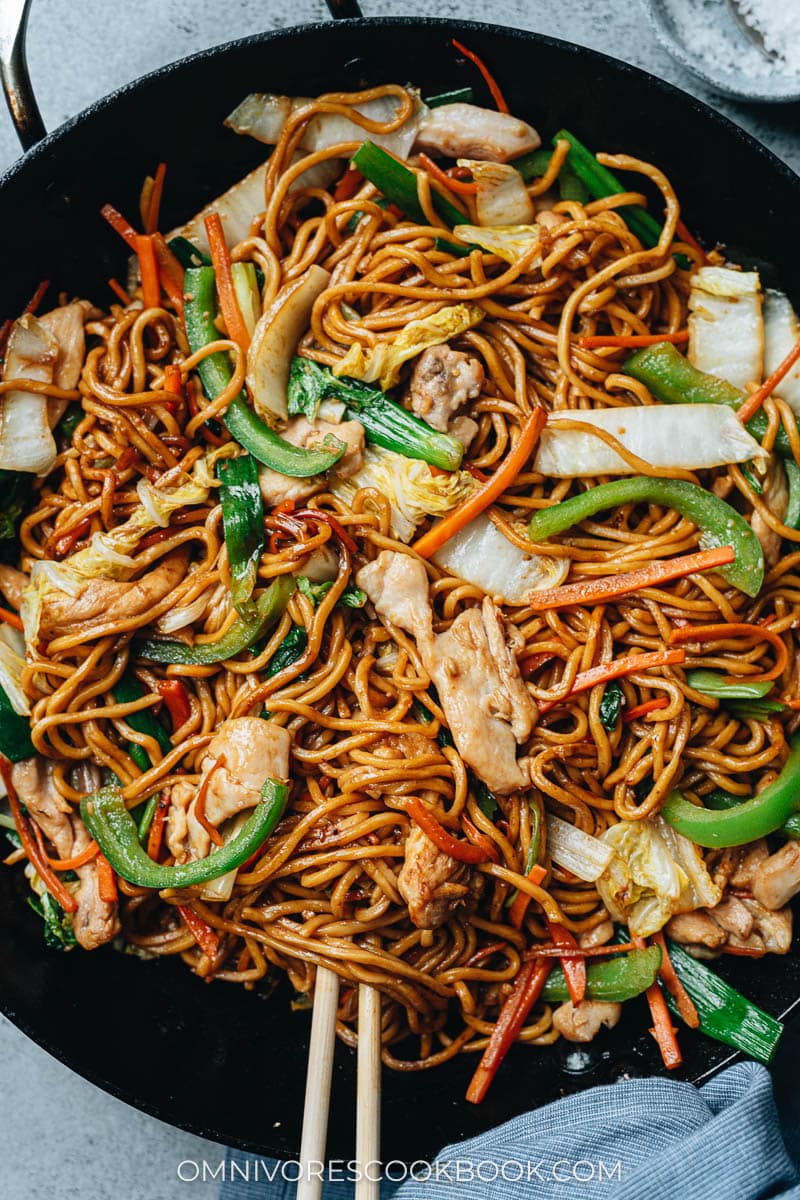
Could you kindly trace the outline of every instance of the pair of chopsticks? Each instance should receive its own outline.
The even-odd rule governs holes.
[[[318,966],[315,986],[300,1156],[302,1174],[298,1182],[297,1200],[320,1200],[323,1183],[319,1164],[324,1164],[335,1042],[339,987],[339,977],[327,968]],[[355,1183],[355,1200],[379,1200],[378,1162],[380,1154],[381,1024],[380,993],[368,984],[360,984],[358,998],[357,1087],[356,1110],[356,1161],[361,1168]]]

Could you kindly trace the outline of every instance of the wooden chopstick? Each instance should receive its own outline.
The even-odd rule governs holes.
[[[363,983],[359,985],[357,1064],[356,1160],[360,1168],[355,1184],[355,1200],[378,1200],[380,1185],[380,1126],[381,1104],[381,1010],[380,993],[376,988]]]
[[[336,1033],[335,1029],[339,990],[339,977],[327,967],[317,967],[307,1073],[300,1158],[302,1172],[297,1189],[297,1200],[319,1200],[323,1187],[322,1172],[319,1165],[326,1162],[325,1155],[329,1107]],[[314,1164],[314,1170],[309,1173],[309,1164]]]

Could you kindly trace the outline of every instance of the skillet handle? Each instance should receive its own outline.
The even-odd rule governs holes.
[[[331,15],[334,19],[359,18],[363,16],[358,0],[326,0],[327,6],[329,8]]]
[[[27,65],[25,44],[28,15],[31,0],[0,0],[0,75],[9,111],[23,149],[29,149],[46,135],[46,130],[31,83]]]

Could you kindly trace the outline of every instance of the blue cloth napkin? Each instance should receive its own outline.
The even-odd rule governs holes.
[[[796,1154],[800,1148],[794,1087],[790,1087],[783,1115],[783,1134],[769,1071],[753,1062],[740,1062],[699,1087],[665,1078],[626,1080],[565,1098],[516,1118],[483,1135],[443,1149],[429,1167],[417,1168],[419,1178],[381,1182],[381,1200],[563,1200],[570,1195],[585,1200],[660,1200],[671,1197],[699,1200],[800,1200],[800,1173],[786,1146]],[[229,1151],[219,1200],[294,1200],[297,1165]],[[345,1200],[353,1194],[353,1182],[325,1181],[323,1200]]]

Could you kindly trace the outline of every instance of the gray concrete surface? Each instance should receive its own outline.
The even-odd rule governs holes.
[[[79,1079],[0,1018],[0,1094],[4,1098],[0,1131],[0,1195],[9,1200],[174,1200],[181,1197],[203,1200],[216,1194],[215,1183],[181,1183],[176,1169],[183,1160],[219,1161],[221,1148],[148,1118]],[[90,0],[34,0],[28,31],[31,72],[47,125],[51,129],[97,97],[151,69],[202,48],[256,31],[326,17],[323,0],[294,0],[290,7],[271,0]],[[670,59],[655,41],[641,7],[630,0],[472,0],[407,0],[402,5],[386,0],[362,0],[366,15],[438,15],[455,19],[472,17],[568,38],[624,58],[701,96],[735,119],[800,171],[800,107],[749,106],[715,97]],[[12,162],[18,145],[5,110],[0,115],[0,170]]]

